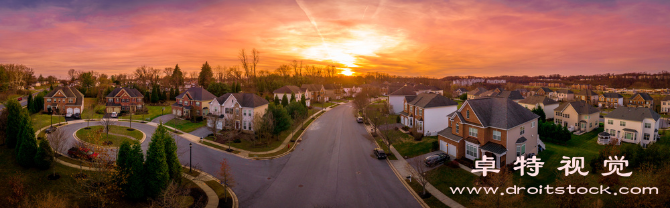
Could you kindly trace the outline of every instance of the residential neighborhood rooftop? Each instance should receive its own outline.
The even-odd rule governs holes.
[[[653,110],[649,108],[637,107],[619,107],[603,117],[605,118],[609,118],[626,120],[637,121],[643,121],[644,119],[651,118],[657,121],[661,116]]]
[[[408,104],[424,108],[438,107],[445,106],[458,105],[458,103],[457,102],[450,99],[441,95],[432,93],[424,93],[417,95],[414,99],[408,102]]]
[[[533,95],[535,96],[529,96],[526,98],[520,101],[518,102],[520,103],[537,105],[536,104],[542,103],[544,105],[558,104],[559,102],[556,101],[545,96],[537,95]]]
[[[484,127],[493,127],[505,129],[509,129],[537,118],[539,118],[539,116],[533,113],[528,109],[523,107],[509,98],[494,98],[488,97],[477,99],[467,100],[466,103],[471,106],[475,114]]]

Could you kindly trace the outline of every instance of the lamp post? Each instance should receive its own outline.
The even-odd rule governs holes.
[[[189,163],[189,173],[192,173],[192,143],[189,143],[189,154],[190,152],[189,158],[190,162]]]

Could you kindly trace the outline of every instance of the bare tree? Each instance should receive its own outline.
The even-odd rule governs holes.
[[[265,141],[269,141],[269,139],[272,135],[274,128],[274,117],[272,113],[273,112],[268,111],[263,115],[262,116],[257,114],[254,118],[252,122],[254,131],[254,142],[261,141],[264,139],[268,139]]]
[[[255,80],[256,76],[256,68],[260,60],[260,58],[259,56],[260,52],[254,48],[252,50],[252,64],[251,66],[253,74],[253,77]]]
[[[106,135],[105,139],[106,138],[108,138],[109,132],[109,127],[110,125],[114,125],[115,121],[109,117],[107,115],[100,120],[100,123],[106,128],[104,128]]]
[[[50,142],[50,144],[53,150],[59,153],[64,153],[67,149],[67,143],[68,137],[64,130],[60,129],[62,128],[57,128],[57,129],[48,135],[47,138]],[[61,154],[54,154],[56,158],[57,157]]]
[[[191,71],[193,72],[189,72],[190,81],[197,80],[197,78],[199,74],[197,71]]]
[[[410,160],[408,164],[406,164],[406,170],[412,174],[413,178],[415,178],[417,182],[421,185],[422,185],[423,192],[422,190],[422,196],[426,196],[426,185],[428,184],[427,173],[428,175],[427,169],[423,163],[422,159],[418,159],[414,158],[416,159]]]
[[[214,137],[213,141],[216,141],[218,138],[218,133],[217,124],[220,120],[219,116],[213,114],[207,117],[208,126],[207,124],[208,129],[212,132],[212,133]],[[210,123],[211,121],[211,125],[210,127]]]
[[[249,68],[249,59],[245,51],[245,49],[242,49],[239,51],[238,58],[239,59],[243,69],[244,69],[245,76],[248,78],[250,73]]]
[[[228,202],[227,201],[228,197],[227,196],[227,191],[228,187],[232,187],[231,188],[235,186],[235,181],[233,175],[232,175],[230,166],[228,164],[227,159],[224,158],[220,164],[219,176],[219,180],[220,180],[222,185],[224,185],[224,201]]]
[[[225,66],[223,67],[219,65],[218,65],[214,68],[215,72],[215,76],[217,81],[220,82],[224,82],[225,76]]]
[[[74,69],[69,69],[67,73],[70,78],[70,81],[74,81],[78,76],[78,72]]]
[[[289,65],[283,64],[276,69],[276,72],[281,76],[286,77],[290,75],[291,67]]]
[[[180,185],[172,181],[171,181],[165,189],[161,193],[156,199],[152,200],[152,207],[173,208],[179,208],[183,206],[184,197],[181,197],[189,194],[190,190],[183,185]]]

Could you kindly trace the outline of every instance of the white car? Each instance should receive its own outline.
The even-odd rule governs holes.
[[[116,118],[118,116],[117,112],[112,112],[111,115],[112,118]]]

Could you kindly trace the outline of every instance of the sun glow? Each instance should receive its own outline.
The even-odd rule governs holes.
[[[354,72],[349,68],[343,68],[341,72],[339,73],[344,75],[347,76],[351,76],[356,72]]]

